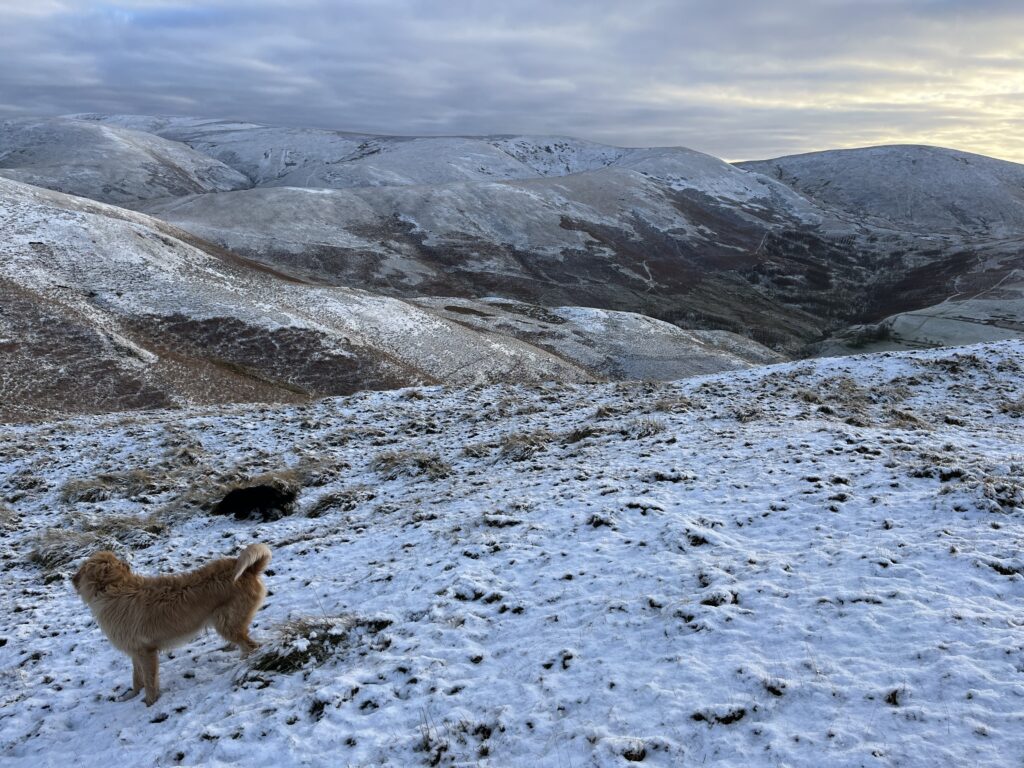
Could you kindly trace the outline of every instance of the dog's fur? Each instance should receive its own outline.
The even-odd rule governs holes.
[[[267,594],[260,575],[271,561],[271,550],[263,544],[251,544],[236,558],[222,558],[192,572],[168,576],[146,577],[133,574],[128,565],[108,551],[98,552],[89,557],[72,579],[75,589],[89,607],[101,628],[113,645],[131,657],[133,666],[132,687],[123,698],[132,698],[145,688],[145,704],[152,705],[160,696],[157,652],[185,643],[206,627],[212,627],[224,638],[240,648],[243,658],[258,646],[249,636],[248,627]]]

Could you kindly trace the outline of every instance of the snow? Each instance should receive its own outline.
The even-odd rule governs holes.
[[[677,382],[429,388],[362,394],[299,406],[206,407],[7,426],[0,433],[0,545],[6,587],[0,595],[0,761],[11,766],[132,764],[224,766],[250,764],[255,754],[270,765],[564,765],[899,766],[1020,765],[1024,757],[1024,563],[1024,456],[1021,452],[1024,342],[1007,341],[967,348],[798,362]],[[102,636],[65,578],[93,545],[78,543],[66,562],[48,570],[29,558],[48,528],[74,543],[101,522],[139,572],[181,570],[261,540],[274,550],[268,602],[253,628],[267,649],[244,663],[208,634],[162,659],[163,697],[154,707],[112,700],[129,682],[129,664]],[[209,517],[187,500],[216,491],[218,479],[289,469],[305,477],[296,515],[261,524]],[[69,482],[143,469],[151,484],[94,503],[61,492]],[[432,456],[431,471],[381,472],[381,454]],[[114,525],[119,516],[149,517],[167,526],[147,536]],[[266,669],[286,653],[298,660],[290,671]]]
[[[892,145],[846,150],[831,150],[737,164],[741,168],[777,179],[820,204],[849,211],[883,226],[888,225],[930,234],[960,232],[997,237],[1018,236],[1024,224],[1024,165],[945,148],[913,145]]]
[[[246,177],[224,164],[184,145],[144,132],[90,122],[58,118],[0,120],[0,176],[106,202],[125,204],[158,197],[238,189],[250,185]]]
[[[5,289],[30,296],[34,305],[62,314],[97,337],[94,346],[78,347],[65,331],[14,311],[0,317],[0,342],[7,343],[0,381],[15,407],[25,407],[37,396],[39,407],[62,408],[68,386],[80,393],[73,406],[101,410],[110,376],[91,382],[77,368],[103,359],[182,404],[252,397],[218,385],[210,389],[194,365],[179,382],[161,378],[163,365],[183,358],[135,327],[138,322],[162,318],[241,323],[264,342],[257,345],[235,344],[240,363],[257,366],[277,348],[272,334],[283,328],[306,333],[317,352],[289,365],[291,373],[301,375],[304,364],[316,369],[318,353],[364,360],[359,387],[376,387],[374,360],[385,358],[394,383],[438,382],[456,384],[532,379],[577,381],[607,376],[669,378],[748,366],[773,355],[766,348],[738,343],[729,348],[706,343],[699,335],[631,314],[593,310],[603,318],[600,328],[589,330],[572,319],[588,315],[579,311],[550,334],[550,324],[514,321],[511,329],[489,305],[467,300],[452,300],[466,311],[493,319],[468,328],[467,315],[445,312],[448,299],[406,300],[345,288],[303,284],[261,271],[243,261],[221,258],[185,241],[183,233],[143,214],[0,179],[0,222],[8,236],[0,245],[0,278]],[[511,319],[546,310],[520,304]],[[40,333],[51,336],[32,347],[29,341]],[[313,390],[310,394],[338,394],[339,390]],[[289,190],[263,190],[276,196]],[[540,344],[536,333],[549,334]]]

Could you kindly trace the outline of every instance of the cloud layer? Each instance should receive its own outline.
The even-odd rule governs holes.
[[[388,133],[560,133],[625,145],[682,144],[729,159],[760,158],[818,149],[898,142],[945,145],[1024,162],[1024,10],[1018,0],[687,0],[588,0],[570,3],[547,0],[217,0],[32,0],[0,0],[0,24],[6,41],[0,50],[0,115],[82,112],[185,114]]]

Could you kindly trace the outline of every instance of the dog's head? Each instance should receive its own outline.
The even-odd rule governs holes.
[[[112,551],[100,551],[90,556],[71,579],[74,588],[83,599],[88,602],[105,591],[112,585],[122,581],[131,573],[129,566],[118,558]]]

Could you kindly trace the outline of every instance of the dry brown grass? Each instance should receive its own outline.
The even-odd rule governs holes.
[[[676,396],[674,397],[660,398],[653,403],[652,407],[652,411],[666,413],[680,413],[700,408],[699,404],[690,398],[685,396]]]
[[[71,515],[65,525],[48,529],[37,535],[32,543],[29,560],[48,571],[58,571],[78,560],[102,549],[118,551],[146,548],[155,542],[167,531],[168,525],[153,515],[142,516],[122,515]]]
[[[306,517],[317,518],[334,511],[346,512],[352,511],[362,504],[372,500],[376,497],[375,493],[367,486],[360,485],[323,495],[314,502],[306,512]]]
[[[1024,417],[1024,396],[1015,400],[1011,399],[1004,400],[1000,403],[999,408],[1000,412],[1006,415],[1017,418]]]
[[[506,461],[524,461],[545,450],[547,446],[556,441],[555,436],[545,428],[531,432],[517,433],[505,436],[500,443],[499,459]]]
[[[115,498],[132,499],[145,495],[153,495],[167,491],[170,487],[166,480],[157,478],[149,471],[142,469],[135,469],[124,472],[110,473],[102,473],[93,477],[72,479],[65,483],[61,490],[61,499],[67,503],[91,502],[95,503]]]
[[[21,516],[13,509],[4,504],[0,504],[0,532],[5,531],[12,531],[17,529],[21,523]]]
[[[634,420],[623,426],[620,432],[626,439],[641,439],[654,436],[662,432],[666,429],[665,423],[659,419],[647,418],[640,418]]]
[[[432,479],[440,479],[448,476],[451,472],[451,467],[436,454],[420,451],[403,450],[380,453],[371,463],[372,469],[380,474],[384,479],[393,480],[403,476],[410,477],[425,475]]]

